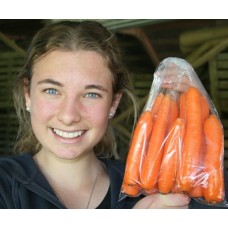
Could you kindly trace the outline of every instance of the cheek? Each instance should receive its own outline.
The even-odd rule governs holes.
[[[34,99],[31,103],[31,119],[33,119],[40,122],[43,122],[48,119],[52,117],[54,112],[55,112],[56,107],[52,104],[46,102],[41,99]]]
[[[94,106],[94,108],[91,108],[88,113],[90,118],[90,121],[94,123],[93,124],[97,126],[98,127],[102,127],[106,128],[108,123],[108,119],[109,109],[107,106]]]

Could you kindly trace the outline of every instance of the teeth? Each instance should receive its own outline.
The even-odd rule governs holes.
[[[64,138],[75,138],[82,135],[83,131],[69,132],[65,132],[57,129],[53,129],[53,130],[55,133],[56,134]]]

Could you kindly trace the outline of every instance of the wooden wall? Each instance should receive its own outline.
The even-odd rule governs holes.
[[[10,153],[16,136],[17,124],[12,101],[12,91],[11,91],[13,80],[23,62],[23,56],[12,46],[0,40],[0,154]],[[191,51],[182,49],[180,43],[180,38],[181,34],[197,30],[203,28],[209,28],[228,24],[228,20],[191,20],[165,20],[163,23],[148,25],[141,27],[149,39],[159,60],[160,61],[169,56],[185,58],[198,46],[192,47]],[[153,76],[156,66],[151,60],[148,54],[148,50],[146,50],[141,41],[135,36],[129,35],[122,30],[116,32],[120,42],[124,55],[124,60],[129,70],[131,76],[134,83],[135,92],[141,101],[141,109],[146,101],[145,97],[148,93],[152,82]],[[46,23],[42,20],[0,20],[0,31],[10,39],[14,43],[25,50],[33,34]],[[120,145],[120,153],[122,158],[125,157],[128,149],[132,126],[132,120],[127,121],[128,116],[123,122],[128,123],[127,128],[120,124],[115,125],[118,138]],[[211,62],[207,61],[199,67],[196,70],[205,87],[210,95],[214,96],[212,90],[214,83],[209,73]],[[127,116],[131,115],[132,107],[129,107],[129,111]],[[228,133],[225,129],[226,136]],[[225,86],[224,81],[221,82]]]
[[[15,75],[19,72],[20,68],[23,64],[24,59],[23,59],[20,54],[12,51],[9,52],[1,52],[0,55],[0,154],[7,154],[12,152],[13,145],[16,138],[17,130],[18,125],[13,102],[12,95],[12,88],[14,83]]]

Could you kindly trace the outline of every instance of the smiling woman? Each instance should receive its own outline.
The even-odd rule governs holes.
[[[124,207],[129,208],[133,206],[137,200],[126,200],[118,204],[118,199],[124,168],[123,164],[119,161],[112,161],[109,157],[116,153],[115,139],[110,126],[110,120],[115,114],[117,110],[121,114],[121,107],[130,96],[136,109],[136,103],[127,72],[122,62],[121,53],[115,36],[99,23],[93,21],[75,22],[63,21],[43,28],[37,33],[32,41],[27,53],[25,64],[15,84],[14,93],[15,105],[19,121],[18,141],[15,147],[16,152],[22,154],[8,158],[2,158],[0,165],[1,172],[0,179],[0,193],[0,208],[109,208]],[[3,168],[7,167],[8,173],[3,179]],[[10,174],[10,182],[6,181]],[[12,196],[9,192],[15,192]],[[17,184],[13,185],[14,180]]]

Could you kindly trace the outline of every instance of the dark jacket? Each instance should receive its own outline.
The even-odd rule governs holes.
[[[53,191],[46,179],[40,171],[34,161],[30,153],[26,153],[19,156],[15,156],[5,157],[0,158],[0,208],[7,208],[14,209],[18,208],[25,209],[61,209],[66,208],[59,200]],[[121,161],[115,160],[101,159],[107,167],[107,171],[110,179],[111,197],[111,208],[132,208],[138,200],[137,198],[132,198],[128,197],[124,198],[120,203],[119,198],[120,190],[122,182],[124,170],[124,166]]]
[[[0,208],[19,209],[64,209],[65,207],[59,200],[53,191],[51,187],[43,175],[39,170],[34,161],[31,154],[26,153],[22,155],[0,158]],[[134,207],[134,204],[143,196],[137,197],[126,197],[119,201],[120,191],[124,173],[124,166],[121,161],[115,160],[101,159],[106,166],[110,180],[111,198],[111,208],[126,209]],[[219,208],[221,207],[209,206],[201,204],[192,199],[188,208]],[[227,176],[225,176],[225,182],[226,194],[227,196],[228,185]]]

